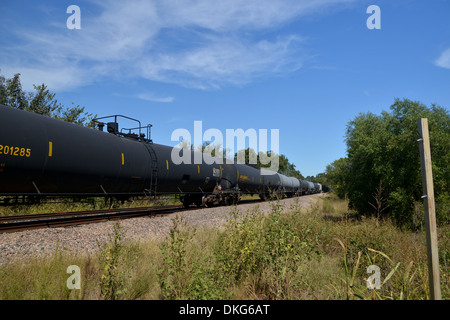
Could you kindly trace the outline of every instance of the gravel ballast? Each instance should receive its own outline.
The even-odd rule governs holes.
[[[66,252],[83,253],[92,253],[99,249],[99,244],[109,241],[116,221],[107,221],[98,223],[68,227],[48,228],[0,234],[0,265],[20,259],[43,256],[53,254],[59,248]],[[165,236],[172,226],[172,219],[180,215],[188,224],[198,227],[219,227],[225,224],[233,207],[222,206],[210,208],[203,208],[196,210],[185,211],[174,214],[164,216],[136,218],[120,220],[125,240],[146,240],[150,238],[161,239]],[[284,207],[285,212],[294,206],[301,208],[307,208],[313,205],[321,194],[317,194],[294,198],[284,199],[278,203]],[[239,212],[244,213],[259,207],[260,212],[268,213],[275,201],[260,202],[238,205]]]

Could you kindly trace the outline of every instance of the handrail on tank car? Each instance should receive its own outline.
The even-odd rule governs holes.
[[[126,137],[129,137],[138,139],[142,139],[147,142],[152,142],[151,137],[151,129],[152,125],[150,124],[146,125],[148,126],[142,126],[134,128],[122,128],[120,133]],[[132,130],[137,130],[135,129],[139,129],[139,137],[137,134],[133,133],[132,134]],[[141,133],[141,129],[143,129],[146,128],[146,135],[145,133]],[[128,130],[128,133],[121,132],[124,130]]]
[[[138,139],[142,139],[147,142],[153,142],[150,138],[152,124],[148,124],[147,126],[143,126],[139,120],[127,116],[121,115],[112,115],[110,116],[100,117],[92,120],[95,128],[95,124],[101,132],[105,124],[108,124],[108,128],[110,124],[114,124],[115,128],[112,129],[112,131],[107,131],[117,135],[121,135],[125,137]],[[118,130],[118,123],[117,118],[120,117],[137,122],[139,124],[138,127],[132,128],[122,128],[120,132]],[[113,123],[110,122],[106,123],[98,120],[105,119],[109,118],[115,118]],[[136,130],[139,129],[139,135],[132,133],[131,134],[131,130]],[[142,128],[146,128],[146,134],[141,132]],[[128,130],[128,134],[121,131],[123,130]]]

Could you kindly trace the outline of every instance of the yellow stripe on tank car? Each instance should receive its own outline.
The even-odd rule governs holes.
[[[53,146],[51,141],[49,141],[49,151],[48,156],[51,157],[52,157]]]
[[[198,164],[198,174],[200,174],[200,168]]]
[[[168,171],[169,169],[169,165],[168,160],[166,160],[166,165]]]
[[[124,153],[121,154],[122,160],[122,165],[124,165]]]

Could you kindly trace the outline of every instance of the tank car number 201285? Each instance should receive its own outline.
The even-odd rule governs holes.
[[[237,203],[242,193],[257,194],[263,199],[272,193],[280,197],[285,197],[321,192],[321,185],[276,173],[271,175],[262,175],[259,169],[248,165],[235,163],[211,164],[174,164],[171,159],[172,147],[153,143],[150,137],[150,125],[144,126],[137,120],[118,115],[94,119],[95,128],[88,128],[6,106],[0,104],[0,199],[5,202],[9,199],[27,198],[38,199],[45,197],[113,197],[124,200],[134,196],[152,196],[168,194],[180,194],[182,202],[186,206],[193,204],[206,206]],[[136,121],[137,125],[133,128],[119,130],[118,120],[124,118],[129,121]],[[185,150],[181,152],[195,152]],[[106,124],[107,130],[103,131]]]

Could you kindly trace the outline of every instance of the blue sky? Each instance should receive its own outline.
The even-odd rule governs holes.
[[[279,149],[306,176],[324,172],[326,165],[347,154],[344,138],[347,123],[361,112],[379,113],[389,109],[395,98],[417,100],[428,105],[435,103],[448,108],[450,99],[450,0],[398,0],[394,1],[336,0],[274,0],[108,1],[41,1],[3,0],[0,6],[0,72],[8,78],[20,72],[24,89],[32,90],[32,84],[45,83],[61,103],[68,106],[73,102],[100,116],[123,114],[153,125],[152,138],[157,143],[172,145],[171,134],[175,129],[184,128],[192,132],[195,120],[203,120],[203,130],[216,127],[225,134],[225,129],[279,129],[280,142]],[[68,30],[66,20],[71,16],[65,11],[72,3],[81,9],[81,29]],[[372,15],[365,12],[370,5],[380,6],[381,29],[367,29],[366,21]]]

